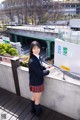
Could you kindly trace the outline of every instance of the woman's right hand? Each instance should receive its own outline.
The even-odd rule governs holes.
[[[43,70],[44,74],[47,75],[51,72],[48,70]]]
[[[49,69],[53,66],[47,66],[46,69]]]

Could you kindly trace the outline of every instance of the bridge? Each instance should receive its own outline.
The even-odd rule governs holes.
[[[45,41],[47,45],[47,51],[46,51],[47,52],[47,55],[49,57],[51,56],[51,51],[54,51],[54,44],[51,43],[54,43],[55,40],[56,38],[61,38],[61,33],[59,33],[59,30],[56,30],[54,28],[51,28],[51,29],[50,28],[49,29],[44,29],[44,26],[9,26],[7,27],[7,31],[6,31],[9,35],[13,36],[14,40],[16,42],[18,41],[18,36],[20,36],[20,42],[23,41],[23,36],[26,37],[26,40],[27,40],[27,38],[29,38],[28,40],[30,40],[30,39],[38,39],[39,40]],[[51,50],[51,44],[52,44],[52,48],[53,48],[53,50]]]

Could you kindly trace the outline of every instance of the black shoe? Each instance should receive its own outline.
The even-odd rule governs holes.
[[[34,101],[31,101],[31,113],[35,113],[36,112],[35,107]]]
[[[38,116],[42,113],[42,109],[40,105],[39,103],[39,105],[35,105],[36,115],[37,116]]]

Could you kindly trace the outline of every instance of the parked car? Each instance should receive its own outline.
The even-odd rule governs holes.
[[[50,30],[54,30],[56,28],[53,26],[44,26],[44,29]]]

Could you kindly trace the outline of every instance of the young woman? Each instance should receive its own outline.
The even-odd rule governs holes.
[[[31,111],[36,113],[36,115],[39,115],[40,114],[42,110],[40,106],[40,101],[41,95],[44,89],[44,83],[43,85],[44,81],[44,76],[49,74],[49,70],[45,70],[47,69],[43,66],[41,64],[40,55],[39,57],[40,51],[40,45],[37,41],[33,41],[31,44],[30,50],[30,54],[29,67],[29,84],[30,90],[32,93],[32,103],[31,101],[32,105],[32,110]]]

